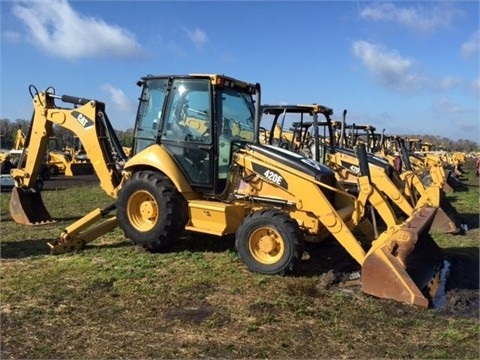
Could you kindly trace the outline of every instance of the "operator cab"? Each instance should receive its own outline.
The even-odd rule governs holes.
[[[297,152],[307,157],[311,157],[316,161],[323,164],[325,161],[326,148],[333,143],[330,114],[333,115],[333,110],[325,106],[314,104],[312,105],[263,105],[261,108],[262,115],[260,128],[262,132],[261,137],[264,143],[277,146]],[[319,114],[323,115],[322,119]],[[323,130],[321,134],[319,130]]]
[[[189,75],[187,76],[148,76],[139,81],[139,86],[143,86],[136,121],[133,155],[154,144],[162,145],[173,158],[188,180],[194,190],[202,193],[219,194],[224,190],[231,159],[231,143],[233,139],[250,141],[254,139],[255,102],[252,95],[257,92],[254,85],[236,81],[230,78],[216,75]]]

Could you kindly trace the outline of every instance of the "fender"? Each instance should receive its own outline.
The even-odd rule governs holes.
[[[188,181],[172,157],[165,148],[157,144],[153,144],[145,149],[138,153],[125,163],[124,170],[131,172],[135,171],[135,168],[140,167],[149,167],[157,169],[159,172],[163,173],[171,180],[180,193],[191,193],[193,191]]]

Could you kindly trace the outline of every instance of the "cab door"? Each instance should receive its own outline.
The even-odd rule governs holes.
[[[192,186],[198,191],[207,191],[213,189],[214,166],[212,114],[211,85],[209,79],[185,79],[179,78],[173,80],[169,93],[161,136],[162,144],[172,156],[182,170]]]

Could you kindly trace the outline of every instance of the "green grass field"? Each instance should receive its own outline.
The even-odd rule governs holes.
[[[130,244],[118,229],[94,241],[84,251],[54,256],[49,254],[45,243],[56,239],[65,227],[94,208],[108,205],[112,200],[104,194],[98,185],[43,191],[43,199],[52,216],[58,220],[55,224],[33,227],[18,225],[10,217],[8,207],[9,193],[0,194],[1,214],[0,230],[1,242],[1,359],[78,359],[201,358],[329,358],[393,358],[479,359],[478,274],[479,244],[479,183],[470,167],[466,167],[470,191],[448,194],[449,198],[470,228],[464,236],[433,234],[434,238],[446,255],[457,260],[456,269],[460,269],[449,292],[449,302],[446,308],[426,310],[366,295],[355,287],[329,286],[330,271],[313,271],[311,262],[303,265],[305,272],[289,277],[266,276],[249,272],[236,255],[232,240],[199,235],[184,237],[170,253],[152,254]],[[326,246],[324,262],[330,261]],[[466,280],[476,276],[477,284]]]

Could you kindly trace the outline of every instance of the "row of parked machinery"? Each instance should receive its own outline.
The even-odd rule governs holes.
[[[52,135],[49,139],[47,148],[43,160],[41,175],[44,180],[48,179],[52,176],[61,175],[70,176],[86,174],[93,174],[93,169],[82,145],[77,137],[73,137],[73,145],[60,149],[58,139]],[[22,129],[18,129],[14,141],[14,146],[10,150],[4,149],[0,150],[0,162],[2,165],[1,169],[2,174],[10,174],[10,167],[17,167],[22,156],[26,157],[27,149],[24,152],[26,136]]]
[[[397,172],[385,157],[368,152],[366,144],[358,143],[351,148],[336,141],[331,118],[333,110],[315,104],[307,106],[262,106],[260,85],[217,74],[195,74],[191,75],[145,76],[138,81],[141,91],[134,129],[134,143],[128,158],[114,131],[103,102],[92,99],[56,94],[52,87],[40,92],[31,87],[34,111],[25,146],[28,151],[21,166],[11,171],[15,183],[10,202],[11,217],[21,225],[45,224],[53,221],[36,186],[42,160],[55,125],[71,130],[81,141],[104,191],[113,198],[111,206],[96,209],[66,228],[57,239],[48,243],[53,254],[76,250],[118,226],[132,242],[150,251],[166,251],[185,231],[218,236],[220,242],[226,235],[235,235],[235,246],[240,258],[250,270],[264,274],[289,274],[300,264],[306,241],[316,243],[331,238],[339,242],[361,268],[361,283],[364,292],[375,296],[428,307],[439,288],[444,260],[441,250],[429,234],[433,226],[444,232],[459,233],[459,225],[453,207],[446,205],[440,176],[445,176],[440,169],[430,170],[432,181],[427,187],[421,176],[410,167],[407,153],[402,149],[405,171]],[[301,123],[293,126],[292,135],[276,124],[290,112],[313,117],[311,131]],[[276,119],[266,126],[270,114]],[[318,114],[324,117],[322,126]]]

